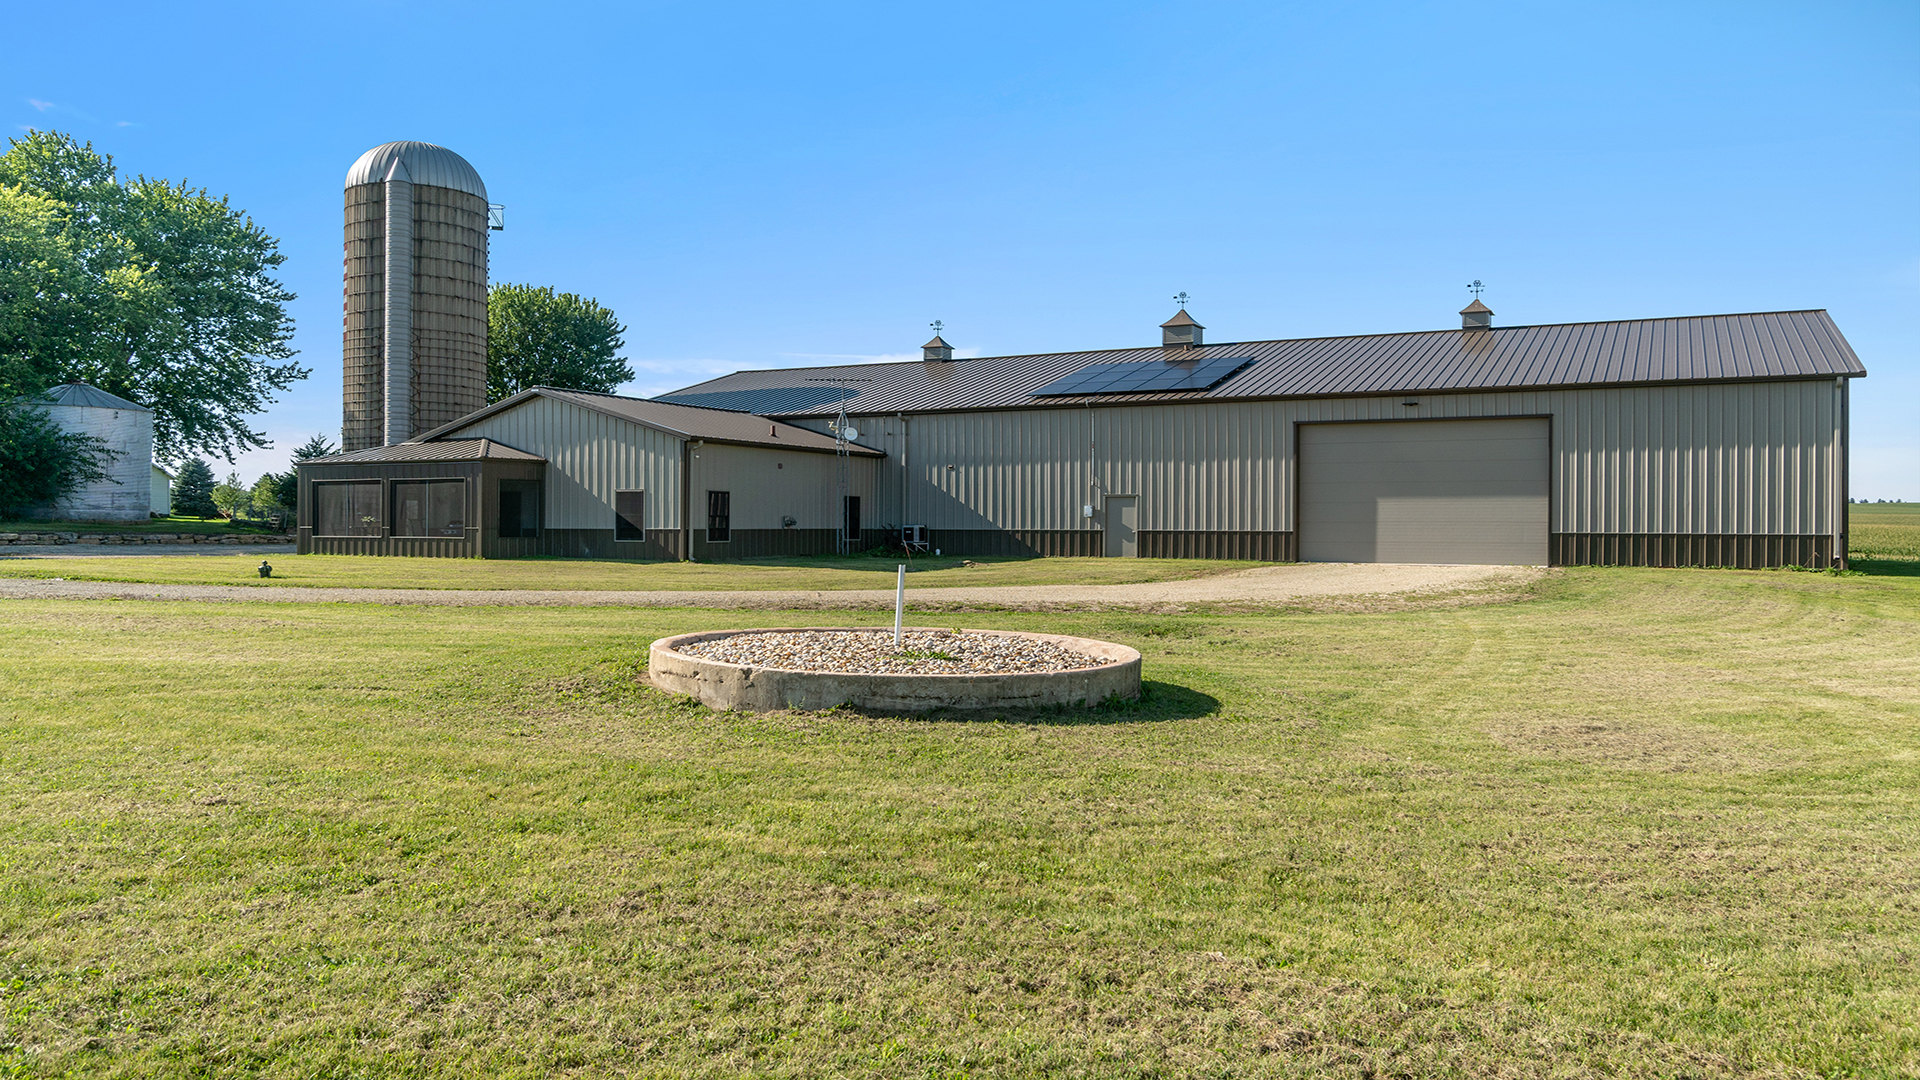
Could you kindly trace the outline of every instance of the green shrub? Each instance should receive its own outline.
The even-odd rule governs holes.
[[[61,430],[43,409],[24,402],[0,402],[0,513],[9,516],[37,507],[46,506],[86,484],[109,479],[106,468],[117,455],[98,437]]]

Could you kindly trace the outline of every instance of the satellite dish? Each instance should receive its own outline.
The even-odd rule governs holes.
[[[859,436],[859,431],[854,427],[850,425],[843,429],[843,434],[846,440],[851,441],[857,440]]]

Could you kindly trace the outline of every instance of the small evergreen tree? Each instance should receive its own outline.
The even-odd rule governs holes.
[[[321,457],[329,456],[337,452],[337,448],[322,434],[315,434],[304,444],[293,451],[292,459],[295,464]]]
[[[250,515],[252,510],[251,492],[237,472],[230,472],[229,476],[214,488],[211,494],[212,501],[219,512],[230,519],[239,520]]]
[[[181,467],[172,489],[173,513],[178,516],[191,516],[207,519],[218,516],[219,511],[213,500],[215,481],[211,466],[198,459],[189,459]]]

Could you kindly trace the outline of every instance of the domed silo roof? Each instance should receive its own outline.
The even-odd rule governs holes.
[[[398,141],[381,145],[367,151],[351,167],[345,179],[345,187],[349,189],[358,185],[384,181],[396,160],[402,165],[402,177],[416,184],[448,188],[486,199],[486,189],[477,171],[461,156],[445,147],[419,141]]]
[[[145,407],[82,382],[70,382],[49,388],[39,394],[20,399],[29,403],[70,407],[108,409],[128,411],[152,412]]]

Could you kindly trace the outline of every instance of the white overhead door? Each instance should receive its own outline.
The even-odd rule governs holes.
[[[1300,425],[1299,432],[1299,521],[1301,558],[1306,561],[1545,565],[1548,551],[1549,429],[1547,420],[1530,418]]]

